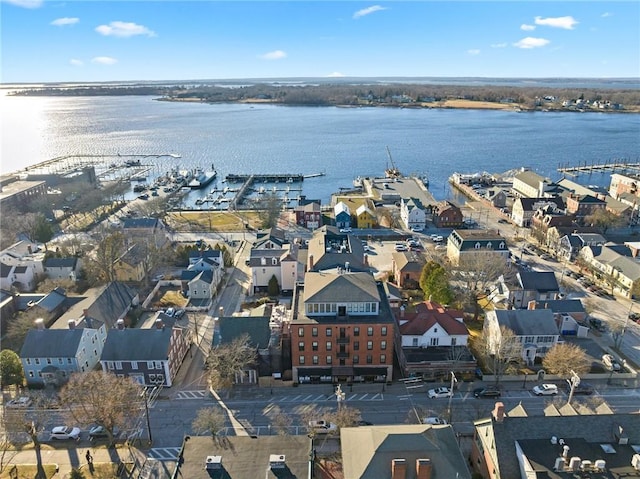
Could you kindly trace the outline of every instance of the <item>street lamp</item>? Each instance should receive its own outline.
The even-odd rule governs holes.
[[[335,391],[336,397],[338,410],[340,410],[343,402],[345,400],[346,394],[342,391],[341,386],[339,383],[336,388],[336,393]]]
[[[143,391],[142,392],[142,396],[144,400],[145,408],[146,421],[148,433],[148,441],[149,447],[152,443],[152,436],[150,423],[149,412],[148,402],[147,387],[144,387]],[[152,393],[156,388],[154,387]]]
[[[568,406],[571,402],[572,398],[573,397],[575,388],[580,384],[580,377],[573,370],[569,371],[571,372],[572,376],[570,380],[571,384],[570,393],[567,402]]]
[[[455,383],[457,383],[457,380],[453,371],[451,373],[451,385],[449,399],[448,405],[448,409],[449,423],[451,423],[452,415],[452,411],[451,407],[453,395],[454,387]]]

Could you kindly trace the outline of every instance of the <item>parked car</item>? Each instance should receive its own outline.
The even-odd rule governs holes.
[[[589,395],[593,394],[594,390],[593,386],[587,383],[581,381],[578,385],[574,387],[574,395]],[[566,380],[566,389],[567,393],[570,393],[572,384],[570,380]]]
[[[51,432],[50,440],[54,439],[59,440],[71,440],[69,439],[79,440],[80,436],[80,429],[77,427],[62,426],[58,426],[53,428]]]
[[[363,420],[359,420],[356,424],[356,425],[361,426],[369,426],[373,425],[373,423],[368,421]]]
[[[439,387],[434,389],[430,389],[428,392],[428,397],[431,398],[442,398],[449,397],[453,394],[452,393],[451,389],[447,387]]]
[[[344,227],[346,228],[342,228],[338,231],[341,233],[350,233],[352,232],[352,228],[348,227]]]
[[[558,389],[556,385],[554,384],[550,384],[546,383],[541,385],[533,387],[533,392],[536,396],[549,395],[557,395],[558,393]]]
[[[177,309],[174,314],[173,317],[178,318],[178,319],[182,317],[185,313],[185,310],[183,309]]]
[[[89,431],[89,439],[93,441],[94,440],[108,438],[108,434],[104,426],[97,425],[97,426],[92,427]]]
[[[411,231],[416,232],[420,232],[424,230],[424,227],[419,225],[416,225],[411,227]]]
[[[499,218],[497,222],[503,224],[508,224],[509,222],[509,221],[503,218]]]
[[[175,313],[175,308],[171,307],[168,307],[164,312],[167,316],[171,316],[172,317]]]
[[[18,397],[7,402],[6,407],[9,408],[26,408],[32,405],[32,399],[28,397]]]
[[[483,388],[478,388],[474,389],[473,393],[475,398],[491,398],[500,397],[501,392],[498,388],[490,387]]]
[[[604,354],[602,357],[602,361],[605,366],[608,369],[614,371],[619,371],[621,370],[621,366],[619,362],[610,354]]]
[[[163,280],[166,277],[162,274],[160,274],[153,277],[153,281],[156,282]]]
[[[445,419],[433,416],[429,417],[426,417],[422,418],[422,423],[424,424],[439,425],[445,425],[448,423]]]
[[[326,434],[337,431],[337,425],[333,423],[322,420],[313,420],[309,422],[309,428],[313,430],[317,434]]]
[[[401,243],[396,243],[395,246],[395,250],[398,252],[404,252],[408,250],[407,246]]]
[[[589,323],[591,327],[592,327],[598,331],[602,332],[606,331],[606,327],[604,323],[601,319],[590,317],[589,319]]]

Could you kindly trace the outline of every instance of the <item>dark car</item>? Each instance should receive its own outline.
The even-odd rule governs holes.
[[[474,389],[473,393],[476,398],[491,398],[500,397],[501,393],[500,389],[489,387],[484,388],[480,388]]]
[[[593,394],[594,390],[593,386],[587,383],[581,382],[576,386],[574,388],[574,395],[589,395]],[[568,380],[566,380],[566,387],[567,395],[571,390],[571,382]]]

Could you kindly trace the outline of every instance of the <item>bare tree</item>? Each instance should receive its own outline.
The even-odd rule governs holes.
[[[35,306],[22,312],[18,313],[16,317],[8,322],[7,327],[7,332],[3,344],[3,348],[9,348],[17,352],[19,352],[30,329],[33,329],[36,319],[39,319],[43,311]]]
[[[226,416],[224,412],[221,408],[214,406],[215,407],[205,408],[198,410],[196,417],[192,423],[192,427],[197,434],[210,433],[215,439],[226,424]]]
[[[474,342],[474,349],[485,365],[495,377],[497,385],[500,381],[500,378],[505,374],[511,372],[515,372],[522,361],[522,346],[515,334],[510,328],[502,325],[495,331],[485,330],[482,336]]]
[[[258,216],[262,224],[262,228],[268,228],[276,226],[280,214],[282,203],[278,196],[274,193],[271,193],[264,195],[262,200],[258,206],[259,208]]]
[[[273,415],[272,422],[273,426],[276,430],[279,435],[288,435],[289,429],[292,425],[293,421],[291,416],[283,412],[280,412],[274,416]]]
[[[208,378],[210,386],[215,390],[222,389],[228,389],[235,383],[237,375],[242,375],[248,367],[255,363],[257,355],[255,348],[250,345],[248,334],[244,334],[227,344],[223,344],[211,349],[206,361],[206,366],[208,369]]]
[[[338,426],[338,428],[348,427],[352,427],[357,425],[361,420],[361,413],[359,409],[354,408],[346,406],[340,406],[336,410],[332,412],[327,415],[327,419]]]
[[[474,319],[478,319],[482,309],[479,303],[480,298],[484,295],[484,291],[493,286],[502,277],[507,279],[516,274],[501,256],[494,254],[481,255],[479,254],[474,254],[461,261],[459,265],[451,269],[451,275],[452,281],[456,282],[465,293],[466,303],[473,308],[474,314]]]
[[[116,429],[126,429],[129,424],[140,415],[141,397],[142,387],[129,377],[120,377],[113,374],[101,371],[92,371],[90,372],[73,374],[66,385],[60,391],[61,404],[67,407],[69,418],[84,426],[95,424],[104,427],[107,434],[110,446],[114,443],[114,433]]]
[[[564,378],[569,378],[573,372],[579,376],[583,375],[589,371],[591,365],[585,350],[576,344],[565,343],[555,345],[547,351],[542,361],[544,369],[553,374],[559,375]]]
[[[88,278],[92,278],[95,284],[106,283],[114,281],[116,277],[115,267],[117,260],[126,252],[126,244],[124,236],[121,232],[112,232],[102,236],[102,232],[99,232],[100,237],[97,245],[91,256],[86,259],[85,268],[89,271]]]
[[[600,208],[595,210],[592,214],[584,218],[584,223],[599,228],[604,235],[609,228],[615,228],[623,225],[628,220],[623,216],[618,215],[604,208]]]

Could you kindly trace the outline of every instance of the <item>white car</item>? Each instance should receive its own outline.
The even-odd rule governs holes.
[[[412,232],[420,232],[424,230],[424,227],[419,225],[415,225],[410,228]]]
[[[346,228],[342,228],[338,231],[341,233],[350,233],[352,232],[352,228],[348,227],[344,227]]]
[[[25,408],[29,407],[32,403],[32,402],[31,398],[27,397],[18,397],[7,402],[6,407],[9,408]]]
[[[309,428],[313,430],[317,434],[325,434],[337,431],[337,425],[333,423],[322,420],[315,421],[309,421]]]
[[[446,387],[439,387],[434,389],[430,389],[428,392],[428,397],[431,398],[444,398],[452,396],[452,392],[450,388]]]
[[[422,423],[424,424],[439,425],[444,425],[448,424],[446,420],[438,417],[433,416],[431,417],[425,417],[422,419]]]
[[[557,395],[558,393],[558,389],[556,385],[554,384],[550,384],[546,383],[539,386],[535,386],[533,389],[533,393],[538,396],[547,395]]]
[[[68,440],[70,439],[79,440],[80,436],[80,429],[77,427],[62,426],[58,426],[53,428],[51,432],[50,440],[54,439],[61,440]]]

